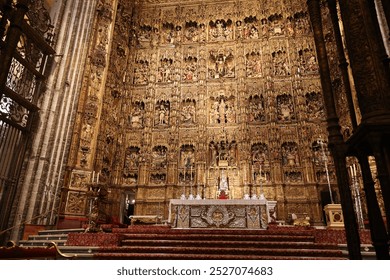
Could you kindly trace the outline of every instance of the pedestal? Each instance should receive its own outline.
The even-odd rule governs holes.
[[[341,204],[329,204],[324,207],[326,218],[327,227],[332,229],[337,228],[344,228],[344,221]]]
[[[268,213],[268,223],[273,223],[273,224],[277,223],[277,216],[276,209],[277,201],[267,201]]]

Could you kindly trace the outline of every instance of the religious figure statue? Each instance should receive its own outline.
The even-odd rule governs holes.
[[[221,99],[221,101],[219,105],[219,119],[220,123],[225,123],[226,118],[224,117],[226,117],[225,113],[226,115],[226,107],[227,107],[225,103],[224,99]]]
[[[226,177],[225,173],[223,169],[221,173],[221,178],[219,184],[219,190],[221,191],[225,191],[229,190],[229,185],[227,175]]]
[[[209,74],[211,78],[216,79],[222,78],[225,77],[230,77],[230,78],[234,77],[234,57],[232,51],[233,50],[224,50],[220,49],[217,51],[210,51],[209,62]]]
[[[258,39],[259,37],[258,31],[256,27],[254,26],[253,25],[250,29],[249,36],[251,39]]]
[[[141,108],[137,106],[133,109],[133,113],[130,118],[131,118],[131,126],[137,128],[139,128],[143,126],[143,112]]]
[[[219,116],[219,112],[218,111],[219,105],[218,101],[215,101],[212,106],[211,114],[211,118],[210,122],[216,124],[214,123],[218,123]]]
[[[155,110],[155,125],[167,125],[169,122],[169,118],[170,106],[169,101],[160,101],[158,102],[157,102]]]
[[[195,121],[195,108],[193,104],[190,104],[183,106],[182,113],[181,111],[182,122],[185,123],[194,123]]]
[[[235,110],[233,105],[232,105],[228,107],[226,113],[226,119],[228,123],[234,123],[235,121]]]
[[[83,127],[81,135],[81,139],[84,140],[90,140],[93,134],[93,132],[92,128],[90,124],[85,124]]]
[[[241,39],[245,36],[243,35],[244,33],[242,23],[240,20],[236,22],[236,37],[237,39]]]
[[[199,41],[202,42],[206,41],[207,34],[206,33],[206,25],[202,23],[201,25],[200,23],[200,30]]]
[[[159,111],[159,124],[164,124],[165,122],[165,116],[166,110],[164,106],[162,105],[161,104]]]

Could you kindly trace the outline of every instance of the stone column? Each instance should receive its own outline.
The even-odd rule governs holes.
[[[374,0],[378,15],[379,20],[379,24],[384,38],[383,38],[386,43],[385,42],[385,47],[387,51],[387,54],[390,55],[390,1],[386,0]],[[390,63],[390,61],[388,58],[388,63]]]
[[[383,143],[381,135],[378,133],[375,134],[373,133],[370,138],[369,141],[372,147],[372,151],[375,158],[377,169],[377,177],[380,183],[386,216],[387,226],[388,232],[390,232],[390,179],[389,172],[387,166],[385,150],[383,147],[386,143]]]
[[[387,39],[387,41],[390,41],[390,5],[390,1],[386,0],[381,0],[382,6],[383,6],[383,10],[387,23],[387,30],[389,31],[388,35],[387,33],[388,37],[384,39]]]
[[[110,56],[114,31],[118,0],[111,1],[105,0],[101,1],[88,1],[88,4],[93,3],[94,10],[87,12],[94,15],[91,25],[93,27],[91,31],[89,49],[87,54],[88,58],[82,82],[74,128],[74,132],[72,142],[70,146],[70,154],[68,162],[69,170],[66,175],[64,185],[61,201],[60,217],[58,227],[68,227],[69,220],[77,221],[79,219],[81,223],[85,216],[87,210],[82,207],[74,207],[70,201],[76,199],[81,201],[80,206],[85,196],[85,185],[88,181],[88,174],[97,173],[101,171],[101,166],[97,167],[96,164],[98,153],[99,141],[102,137],[99,138],[99,132],[102,127],[102,122],[101,118],[104,105],[104,97],[106,89],[106,84],[110,62]],[[101,174],[99,179],[107,181],[107,174]],[[81,178],[82,183],[77,182],[76,178]],[[76,175],[80,173],[85,173],[82,177]],[[73,227],[78,225],[73,223],[69,226]]]
[[[327,127],[329,134],[329,140],[328,138],[329,147],[335,162],[335,168],[341,201],[343,213],[345,220],[345,225],[347,242],[350,259],[361,259],[360,242],[358,227],[355,217],[353,206],[352,196],[349,187],[349,183],[348,172],[346,166],[346,146],[341,135],[340,128],[337,117],[330,73],[322,26],[320,0],[307,0],[309,14],[313,29],[316,48],[320,71],[321,83],[323,91],[324,103],[326,108],[327,118]]]
[[[386,230],[379,206],[376,195],[375,190],[375,184],[373,180],[367,156],[368,154],[360,153],[358,157],[362,172],[364,188],[367,206],[368,215],[369,219],[369,224],[371,235],[372,242],[376,252],[377,259],[389,259],[389,250],[387,242],[387,234]]]
[[[348,1],[339,1],[342,20],[344,26],[346,43],[347,47],[354,79],[359,106],[362,116],[362,123],[372,123],[378,119],[390,121],[390,92],[389,77],[385,66],[387,58],[384,57],[385,51],[383,42],[376,20],[371,14],[372,8],[370,1],[364,0],[350,0]]]
[[[384,152],[390,129],[390,82],[389,59],[386,53],[378,21],[378,17],[374,1],[362,0],[352,0],[348,1],[339,1],[340,11],[345,32],[346,45],[349,56],[357,94],[359,108],[362,114],[362,121],[359,127],[348,142],[351,148],[359,152],[364,152],[365,156],[374,155],[378,169],[378,173],[382,190],[386,190],[383,193],[387,218],[390,214],[389,195],[390,182],[388,176],[389,162],[384,159],[389,157],[388,151]],[[377,249],[377,258],[388,258],[388,246],[387,249]],[[376,223],[379,218],[370,216],[370,223]],[[387,256],[382,255],[384,251],[387,251]]]
[[[337,0],[328,0],[328,5],[331,17],[333,27],[334,35],[336,43],[339,62],[339,66],[341,70],[342,77],[345,87],[347,100],[349,109],[349,113],[351,120],[352,127],[354,130],[357,126],[357,121],[355,109],[353,101],[351,87],[349,78],[348,69],[349,63],[348,63],[344,52],[344,48],[342,40],[342,37],[339,25],[339,20],[336,3]]]

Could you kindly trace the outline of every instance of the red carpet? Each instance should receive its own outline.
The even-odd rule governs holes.
[[[267,230],[206,229],[172,229],[167,226],[131,226],[127,228],[113,228],[111,233],[69,233],[67,246],[97,246],[101,248],[93,254],[95,259],[215,259],[294,259],[348,259],[339,248],[337,244],[345,244],[345,232],[341,230],[332,230],[297,227],[271,227]],[[369,232],[364,230],[362,243],[371,243],[369,239]]]

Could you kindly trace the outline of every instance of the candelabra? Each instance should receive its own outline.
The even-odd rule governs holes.
[[[185,167],[184,175],[183,192],[181,196],[181,199],[184,200],[186,199],[186,191],[187,179],[188,169],[189,171],[189,182],[190,190],[189,194],[188,199],[192,200],[195,199],[194,195],[192,194],[193,180],[192,164],[189,158],[188,157]]]
[[[323,157],[324,167],[325,169],[327,182],[330,195],[331,204],[335,204],[334,203],[331,186],[330,181],[328,166],[328,160],[327,156],[325,152],[324,145],[326,143],[324,143],[321,138],[318,142],[320,144],[322,156]]]
[[[263,192],[263,188],[262,184],[263,182],[262,170],[262,166],[263,165],[259,164],[259,175],[260,179],[259,177],[260,180],[259,185],[260,185],[259,194],[259,198],[263,198],[264,196]]]
[[[252,191],[250,191],[251,199],[255,199],[259,198],[260,199],[264,199],[263,186],[263,177],[262,173],[263,173],[262,169],[262,165],[259,161],[258,166],[258,168],[257,168],[259,172],[258,174],[259,180],[259,197],[257,197],[256,188],[257,183],[256,176],[255,172],[253,172],[253,180],[254,194],[252,194]]]
[[[102,205],[101,204],[104,200],[108,193],[106,184],[99,183],[100,172],[96,173],[94,170],[91,174],[91,181],[88,185],[87,183],[88,189],[86,193],[89,205],[88,214],[88,226],[86,231],[91,232],[97,232],[101,230],[99,223],[100,219],[101,209]]]
[[[89,184],[88,189],[87,196],[89,204],[88,219],[88,224],[87,231],[90,232],[95,232],[100,230],[98,225],[99,217],[99,199],[101,188],[101,186],[97,183],[93,183]]]
[[[358,178],[355,164],[354,164],[350,166],[351,180],[351,185],[350,187],[352,195],[354,202],[354,206],[358,224],[360,228],[364,228],[364,220],[363,216],[362,209],[360,194],[360,186]]]

